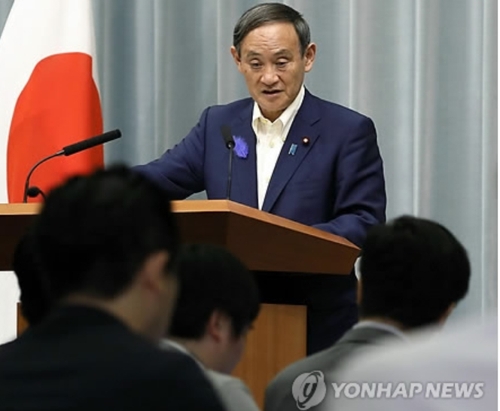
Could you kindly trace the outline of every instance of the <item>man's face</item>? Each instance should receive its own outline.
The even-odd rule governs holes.
[[[148,299],[153,305],[154,315],[152,321],[152,328],[151,335],[156,341],[165,335],[166,331],[170,328],[170,323],[178,296],[179,284],[176,276],[166,271],[167,263],[169,257],[166,252],[158,252],[160,256],[164,257],[148,267],[149,275],[154,279],[145,285],[149,290],[150,295],[152,291],[155,298],[152,298],[149,294]]]
[[[224,332],[221,333],[220,343],[218,359],[217,371],[227,374],[231,374],[241,359],[245,348],[248,333],[251,327],[246,327],[239,336],[235,336],[232,328],[231,321],[228,317],[225,325]]]
[[[163,304],[162,311],[165,316],[164,322],[162,326],[162,337],[166,330],[170,329],[170,324],[173,314],[175,305],[177,301],[178,294],[179,288],[179,283],[177,277],[171,274],[170,274],[164,278],[164,289],[162,290],[163,294]]]
[[[305,73],[311,70],[314,61],[316,46],[312,43],[308,46],[304,54],[301,53],[299,38],[292,23],[278,22],[264,25],[253,30],[243,39],[240,48],[240,55],[233,46],[231,52],[240,72],[244,75],[249,93],[257,103],[263,115],[271,121],[276,120],[281,114],[295,99],[303,83]]]

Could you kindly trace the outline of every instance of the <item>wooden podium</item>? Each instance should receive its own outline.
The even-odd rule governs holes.
[[[171,202],[176,215],[183,243],[210,243],[224,246],[241,259],[253,272],[293,274],[350,274],[360,249],[343,238],[259,210],[226,200],[191,200]],[[263,304],[258,319],[248,337],[246,353],[234,373],[245,381],[250,388],[258,404],[262,409],[265,386],[284,367],[306,355],[306,306]],[[17,243],[39,210],[40,204],[0,204],[0,270],[10,270],[13,252]]]

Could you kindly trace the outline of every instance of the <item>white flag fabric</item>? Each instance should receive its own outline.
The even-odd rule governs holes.
[[[96,78],[95,39],[91,0],[15,0],[0,39],[0,203],[21,202],[24,188],[24,181],[31,167],[42,158],[58,151],[64,146],[102,133],[102,116]],[[43,164],[32,176],[31,183],[45,192],[72,174],[85,173],[103,165],[102,146],[68,157],[60,157]]]
[[[17,333],[17,304],[19,296],[19,291],[16,278],[13,272],[0,272],[0,344],[7,342],[15,338]]]

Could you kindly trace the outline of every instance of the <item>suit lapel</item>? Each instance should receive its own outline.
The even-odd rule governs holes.
[[[316,105],[312,97],[307,91],[301,107],[295,118],[279,156],[267,190],[262,209],[264,211],[270,212],[281,193],[300,164],[311,149],[319,136],[318,132],[313,126],[320,118]],[[305,137],[309,140],[308,144],[304,144]]]
[[[234,152],[233,165],[233,182],[232,188],[234,195],[230,196],[236,201],[254,208],[258,208],[257,189],[256,152],[256,137],[251,125],[253,101],[249,99],[250,102],[249,107],[244,110],[240,117],[236,118],[231,124],[231,129],[233,136],[241,137],[248,144],[248,154],[247,158],[240,158]]]

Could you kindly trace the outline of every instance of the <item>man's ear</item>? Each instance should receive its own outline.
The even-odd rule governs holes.
[[[360,277],[357,282],[357,297],[356,302],[357,300],[357,305],[360,306],[362,301],[362,281]]]
[[[445,311],[440,317],[438,321],[439,324],[443,325],[456,307],[457,304],[454,302],[452,303],[451,303]]]
[[[225,338],[227,334],[231,332],[231,322],[227,315],[218,310],[214,310],[211,314],[208,320],[206,327],[206,334],[212,339],[219,342]]]
[[[231,47],[230,51],[234,61],[239,71],[242,72],[241,61],[240,55],[239,54],[237,50],[234,46],[231,46]]]
[[[169,254],[165,251],[158,251],[149,255],[144,262],[139,272],[140,283],[144,286],[144,288],[154,293],[157,293],[163,289],[166,285],[165,279],[166,277],[166,268],[169,258]]]
[[[316,47],[317,47],[315,43],[310,43],[307,47],[304,54],[305,64],[305,72],[309,72],[312,68],[315,60],[316,52]]]

